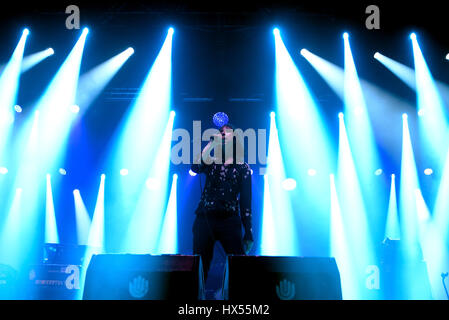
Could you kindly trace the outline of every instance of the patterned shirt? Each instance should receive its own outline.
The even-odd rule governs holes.
[[[226,165],[213,163],[209,165],[203,163],[191,165],[191,170],[196,173],[206,173],[206,184],[201,197],[196,213],[207,211],[215,211],[224,212],[230,215],[240,213],[241,219],[244,227],[245,233],[244,239],[253,240],[252,233],[251,198],[251,172],[250,167],[247,163],[237,164],[230,164]]]

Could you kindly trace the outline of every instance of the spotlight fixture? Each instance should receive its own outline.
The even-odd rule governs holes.
[[[377,176],[380,176],[383,172],[384,171],[380,168],[376,170],[375,170],[374,174]]]
[[[427,168],[424,170],[424,174],[429,176],[430,175],[434,174],[433,173],[433,170],[431,168]]]
[[[29,29],[27,28],[26,27],[23,31],[23,35],[27,36],[29,33]]]
[[[349,37],[349,34],[346,32],[343,33],[343,38],[346,39],[350,38]]]
[[[282,186],[284,190],[290,191],[295,189],[296,187],[296,180],[295,180],[291,178],[287,178],[282,182]]]
[[[273,34],[277,36],[279,36],[280,32],[278,28],[274,28],[273,30]]]
[[[128,175],[128,169],[124,168],[120,170],[120,175],[124,176]]]
[[[17,113],[21,113],[22,111],[22,107],[20,105],[16,105],[15,104],[14,109]]]
[[[194,172],[190,169],[189,172],[190,176],[195,176],[198,174]]]
[[[0,167],[0,174],[4,175],[8,173],[8,169],[5,167]]]
[[[71,112],[77,114],[75,113],[79,113],[80,109],[81,108],[77,105],[72,105],[70,108],[70,110]]]
[[[415,40],[416,40],[416,35],[414,32],[410,34],[410,39]]]

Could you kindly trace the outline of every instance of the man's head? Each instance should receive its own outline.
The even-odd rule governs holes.
[[[244,148],[241,137],[236,133],[240,131],[238,130],[234,133],[234,126],[228,123],[228,124],[222,126],[219,130],[221,133],[224,140],[223,151],[228,154],[232,153],[234,159],[234,163],[243,163],[244,159]]]
[[[233,135],[233,130],[234,130],[232,125],[228,123],[228,124],[222,126],[219,130],[222,135],[225,144],[232,142]]]

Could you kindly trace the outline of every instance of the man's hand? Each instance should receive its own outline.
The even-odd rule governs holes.
[[[248,255],[253,245],[253,241],[251,240],[243,240],[243,248],[246,255]]]
[[[212,135],[213,139],[210,141],[212,142],[211,145],[213,147],[219,145],[223,144],[222,143],[223,137],[221,133],[216,134]]]

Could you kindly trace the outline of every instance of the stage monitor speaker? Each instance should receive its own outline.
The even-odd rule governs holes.
[[[155,256],[140,254],[102,254],[93,255],[86,272],[83,299],[88,300],[187,300],[200,300],[204,299],[202,259],[197,255],[159,255]]]
[[[80,277],[82,269],[82,265],[56,264],[38,264],[36,265],[31,265],[28,274],[28,287],[26,299],[45,300],[72,300],[79,299],[81,295]]]
[[[225,300],[262,301],[289,300],[342,300],[340,276],[336,262],[334,258],[294,257],[249,256],[229,255],[226,262],[223,290],[223,296]]]

